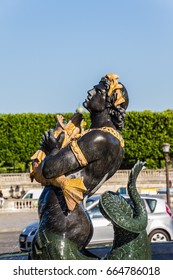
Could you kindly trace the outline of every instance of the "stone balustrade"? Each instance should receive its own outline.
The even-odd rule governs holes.
[[[30,211],[34,210],[38,208],[38,200],[36,199],[5,199],[3,206],[0,210],[1,212],[8,211]]]
[[[19,184],[22,183],[30,183],[30,174],[28,173],[2,173],[4,174],[0,174],[0,186],[3,184],[8,183],[13,184],[14,182]],[[158,178],[165,179],[165,170],[163,169],[152,170],[150,169],[143,169],[139,175],[139,178]],[[130,170],[118,170],[117,173],[109,180],[115,180],[115,178],[123,178],[127,179],[130,173]],[[170,169],[169,171],[170,177],[173,177],[173,169]]]
[[[26,182],[30,182],[30,174],[28,173],[4,173],[0,174],[0,184],[3,182],[17,182],[21,181]],[[149,169],[143,169],[139,175],[139,177],[147,178],[148,177],[165,177],[165,169],[155,169],[157,170]],[[124,177],[128,178],[130,171],[131,170],[118,170],[116,174],[111,178],[117,177]],[[170,169],[169,172],[170,176],[173,176],[173,169]]]
[[[22,189],[26,192],[31,189],[38,188],[42,186],[34,180],[34,182],[31,182],[29,173],[7,173],[5,174],[0,174],[0,190],[2,190],[4,197],[10,197],[10,188],[13,187],[14,191],[14,196],[19,197]],[[142,193],[146,192],[146,189],[150,189],[154,193],[158,192],[156,190],[166,187],[166,182],[165,169],[159,169],[155,170],[147,169],[143,169],[139,175],[137,181],[137,186]],[[130,170],[118,170],[116,174],[103,184],[103,185],[99,190],[100,193],[108,189],[115,191],[121,187],[126,187],[127,185],[128,177],[130,173]],[[173,179],[173,169],[169,169],[169,175],[171,182]],[[16,191],[16,186],[18,188]]]
[[[17,182],[16,183],[26,182],[25,183],[30,181],[30,174],[28,173],[4,173],[0,174],[0,184],[5,183],[3,184],[8,183],[10,182],[11,183]]]
[[[0,214],[6,212],[18,212],[21,211],[19,212],[27,211],[25,212],[32,211],[37,211],[38,205],[38,200],[34,199],[6,199],[2,207],[1,209],[0,207]],[[171,196],[170,199],[170,205],[173,210],[173,196]],[[163,196],[165,199],[166,201],[166,198],[163,194]]]

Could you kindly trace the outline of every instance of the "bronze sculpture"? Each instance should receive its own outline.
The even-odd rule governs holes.
[[[113,74],[107,74],[101,80],[98,85],[94,86],[88,93],[87,97],[83,104],[86,109],[90,112],[91,120],[91,126],[89,130],[82,132],[80,128],[81,115],[76,113],[65,127],[62,123],[62,120],[58,119],[57,127],[55,131],[51,130],[44,134],[40,149],[32,158],[33,162],[31,176],[45,185],[43,192],[39,200],[39,215],[40,219],[39,228],[33,243],[31,257],[33,259],[92,259],[97,257],[90,254],[85,248],[92,236],[93,230],[91,221],[82,203],[84,197],[93,195],[104,182],[110,178],[119,168],[123,158],[124,148],[124,142],[122,137],[118,131],[122,129],[124,124],[125,112],[128,105],[128,94],[123,84],[118,82],[118,76]]]
[[[124,199],[119,193],[106,192],[101,196],[100,203],[100,207],[101,211],[106,218],[112,222],[114,229],[114,240],[113,245],[110,252],[107,254],[106,259],[115,260],[144,260],[151,259],[151,255],[149,242],[146,230],[147,224],[147,213],[146,208],[144,202],[141,198],[137,191],[136,186],[136,180],[138,176],[144,165],[144,162],[138,161],[132,169],[130,174],[128,183],[127,188],[128,193],[131,200],[131,204]]]

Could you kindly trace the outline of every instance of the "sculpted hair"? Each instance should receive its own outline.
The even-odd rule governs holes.
[[[127,90],[126,89],[122,83],[119,83],[123,86],[122,87],[121,91],[123,98],[124,96],[125,102],[119,105],[115,106],[116,98],[117,98],[116,94],[112,94],[111,96],[107,96],[106,103],[106,107],[108,112],[111,117],[111,119],[113,123],[117,129],[118,130],[122,130],[124,127],[124,122],[126,114],[126,110],[129,102]]]

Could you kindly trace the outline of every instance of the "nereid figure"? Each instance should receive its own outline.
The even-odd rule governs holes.
[[[90,112],[91,118],[91,126],[89,130],[80,134],[80,131],[67,139],[66,134],[65,127],[59,130],[57,139],[52,130],[45,134],[41,146],[41,151],[44,161],[39,166],[37,156],[33,157],[33,171],[35,167],[34,177],[45,185],[44,189],[39,200],[39,215],[40,219],[39,228],[33,243],[31,259],[81,259],[94,258],[84,249],[91,239],[93,231],[92,224],[88,215],[83,206],[82,201],[84,197],[90,196],[96,192],[104,182],[110,178],[119,168],[123,159],[124,147],[124,142],[122,137],[117,130],[122,130],[125,116],[125,111],[128,105],[128,95],[124,85],[118,82],[118,76],[113,74],[106,74],[98,84],[88,91],[88,95],[83,104],[86,109]],[[76,116],[78,123],[81,117]]]

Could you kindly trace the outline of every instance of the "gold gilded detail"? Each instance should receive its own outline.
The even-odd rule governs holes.
[[[120,144],[123,149],[124,145],[124,140],[120,133],[116,130],[111,127],[100,127],[102,128],[97,128],[85,130],[84,132],[79,135],[80,136],[75,138],[78,139],[87,133],[94,130],[99,130],[110,133],[111,134],[120,141]]]
[[[86,188],[83,182],[82,178],[79,178],[69,179],[64,176],[65,175],[50,179],[43,178],[45,177],[42,174],[42,170],[41,163],[38,164],[35,160],[33,163],[34,175],[34,179],[38,182],[44,185],[50,185],[50,184],[54,186],[59,187],[62,189],[67,205],[68,209],[71,211],[73,211],[76,205],[76,204],[80,204],[80,203],[83,198],[83,192],[87,191],[86,190]]]
[[[87,190],[83,182],[83,179],[79,177],[79,178],[70,179],[64,176],[60,176],[55,178],[49,179],[44,178],[42,171],[42,162],[47,155],[40,149],[31,157],[32,163],[30,170],[30,174],[31,180],[35,179],[35,180],[43,185],[48,185],[52,184],[54,186],[59,187],[62,189],[69,211],[73,211],[78,203],[79,205],[83,198],[83,193]],[[61,147],[65,147],[69,142],[71,149],[79,163],[81,167],[85,167],[88,163],[80,148],[77,143],[77,140],[88,132],[94,130],[99,130],[107,132],[111,134],[119,140],[121,147],[124,147],[124,141],[121,135],[117,131],[112,128],[108,127],[104,127],[96,129],[92,129],[86,130],[81,133],[81,128],[75,126],[70,120],[65,126],[63,122],[63,117],[58,115],[57,118],[57,126],[54,132],[55,137],[58,137],[62,130],[65,134],[65,138]]]
[[[125,100],[123,96],[122,97],[122,93],[121,90],[123,86],[122,85],[118,83],[118,78],[120,77],[116,74],[107,74],[106,76],[110,81],[110,87],[108,92],[108,96],[111,96],[113,92],[114,92],[116,99],[115,103],[114,104],[115,107],[125,102]]]
[[[78,145],[76,140],[72,140],[72,142],[70,144],[71,149],[77,160],[81,167],[83,167],[87,165],[88,163],[79,146]]]
[[[33,182],[34,178],[35,180],[43,185],[49,185],[51,184],[62,189],[67,204],[68,210],[73,211],[77,203],[79,205],[83,198],[83,192],[87,190],[83,182],[82,178],[69,179],[64,176],[65,175],[50,179],[45,179],[42,173],[42,162],[46,156],[46,154],[40,149],[31,157],[32,163],[32,164],[30,168],[30,177]],[[62,115],[57,115],[57,124],[54,133],[55,139],[59,136],[62,131],[64,132],[65,136],[64,140],[62,144],[62,147],[64,147],[70,143],[71,139],[75,137],[79,137],[81,131],[81,127],[75,126],[71,119],[66,125],[63,123],[64,119]]]
[[[122,95],[121,91],[119,90],[117,90],[116,93],[117,93],[116,100],[114,104],[115,107],[125,102],[125,99]]]
[[[111,96],[112,92],[118,89],[121,89],[122,87],[122,85],[118,83],[118,80],[119,76],[115,74],[106,74],[106,76],[110,81],[110,87],[108,92],[108,96]]]
[[[111,134],[120,141],[120,144],[123,149],[124,145],[124,140],[122,136],[121,136],[119,132],[114,129],[110,127],[104,127],[97,129],[99,130],[110,133]]]
[[[83,198],[83,192],[87,191],[86,190],[86,188],[83,182],[82,178],[79,178],[69,179],[63,175],[64,176],[62,176],[48,180],[50,181],[48,182],[54,186],[59,187],[62,189],[66,202],[67,206],[70,211],[73,211],[77,203],[79,205]]]

